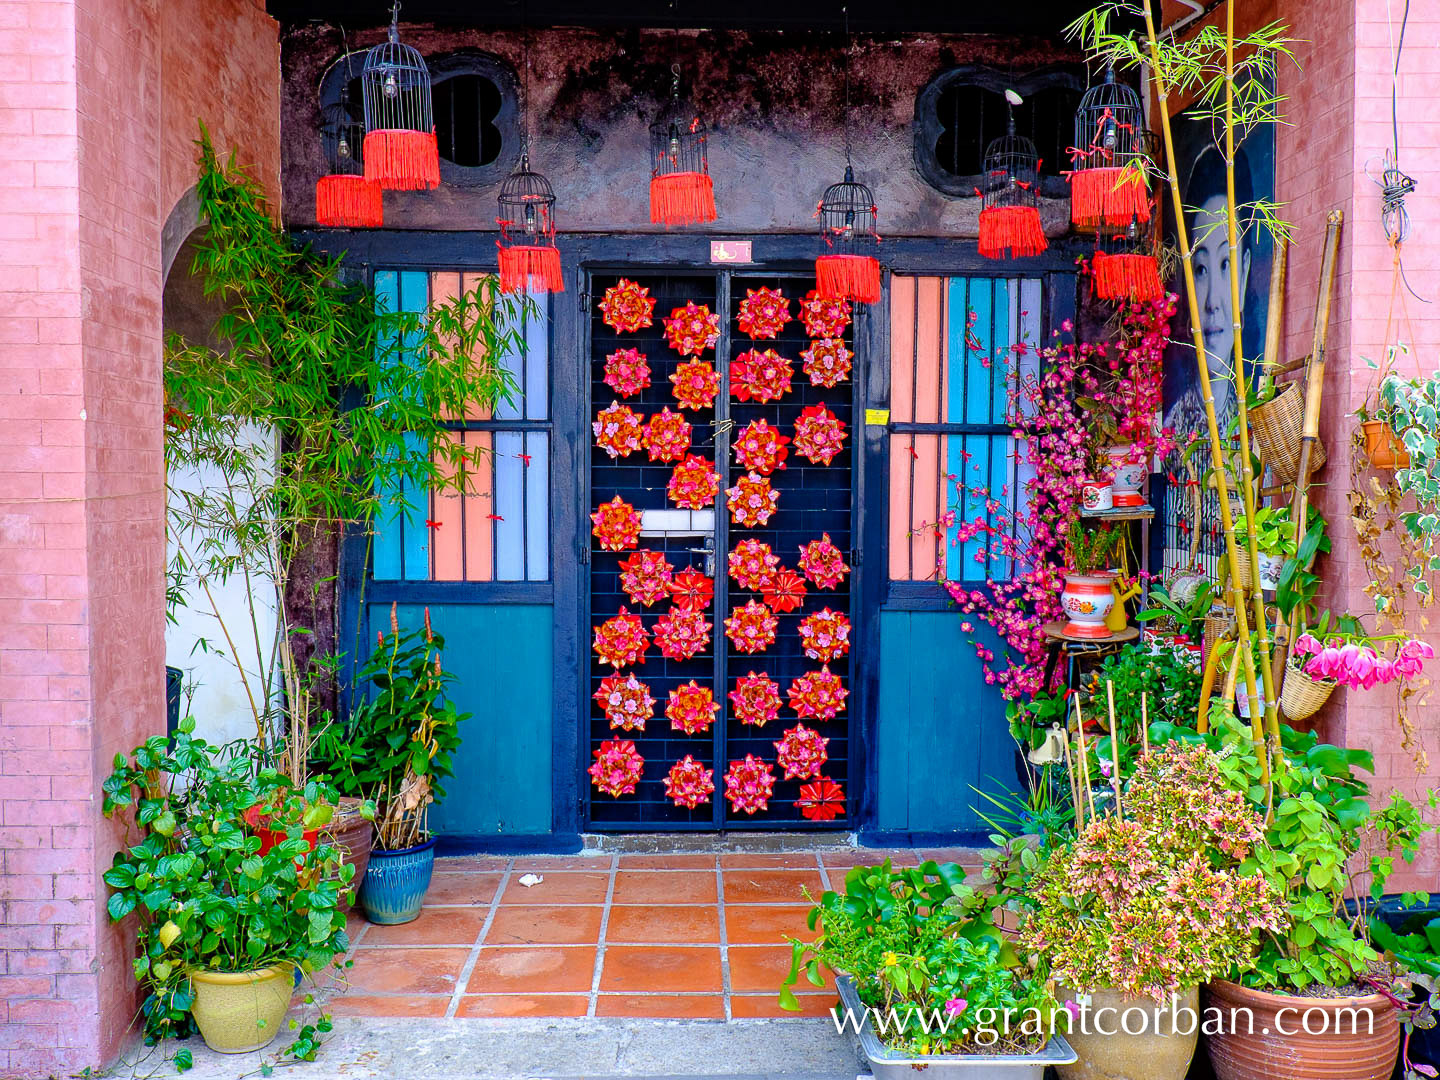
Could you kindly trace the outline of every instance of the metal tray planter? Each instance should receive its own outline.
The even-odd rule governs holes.
[[[1043,1080],[1046,1066],[1071,1064],[1077,1060],[1077,1055],[1060,1034],[1054,1034],[1041,1052],[1025,1055],[910,1055],[890,1049],[880,1041],[867,1015],[859,1036],[861,1050],[877,1080],[913,1080],[918,1075],[940,1080]],[[851,978],[843,975],[836,980],[843,1007],[859,1016],[865,1008]]]

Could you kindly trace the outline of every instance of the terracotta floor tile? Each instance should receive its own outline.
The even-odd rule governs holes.
[[[520,993],[588,993],[592,985],[596,948],[581,946],[545,946],[537,947],[482,948],[465,990],[471,994]]]
[[[847,868],[854,866],[880,865],[888,856],[893,866],[915,866],[922,860],[923,852],[915,849],[875,849],[857,848],[824,853],[821,857],[822,864],[827,867]]]
[[[831,1008],[835,1006],[838,999],[835,994],[796,994],[801,1008],[799,1012],[783,1010],[779,1005],[777,993],[731,995],[731,1009],[733,1018],[786,1018],[829,1017]]]
[[[497,872],[505,870],[510,862],[510,856],[494,855],[470,855],[466,856],[449,856],[437,858],[435,864],[435,873],[469,871],[492,871]]]
[[[470,945],[476,943],[489,909],[464,907],[425,907],[418,918],[409,923],[397,925],[372,925],[360,944],[361,950],[377,947],[423,945]]]
[[[607,1017],[679,1018],[686,1019],[724,1019],[723,998],[718,996],[645,995],[601,994],[597,996],[596,1016]]]
[[[606,942],[650,944],[718,944],[720,940],[718,908],[712,904],[658,909],[652,906],[612,906],[606,930]]]
[[[946,848],[944,849],[932,849],[924,851],[923,855],[926,860],[932,860],[940,863],[951,862],[957,863],[968,868],[983,866],[983,853],[980,849],[972,848]]]
[[[517,875],[531,871],[542,873],[552,870],[557,871],[610,870],[615,858],[610,855],[575,855],[532,855],[515,857],[512,868],[513,873]]]
[[[544,878],[541,882],[529,888],[519,884],[520,872],[512,873],[500,897],[501,905],[516,904],[541,905],[564,904],[599,904],[605,901],[610,876],[606,873],[546,871],[536,873]]]
[[[678,870],[670,871],[648,870],[621,871],[616,874],[613,904],[646,904],[659,905],[714,904],[717,899],[716,874],[702,870]]]
[[[385,1017],[444,1018],[451,998],[449,994],[419,996],[397,995],[351,995],[337,996],[328,1003],[327,1009],[335,1015]]]
[[[737,853],[720,856],[721,868],[782,869],[786,868],[799,869],[814,869],[816,865],[815,853],[759,853],[753,854]]]
[[[426,905],[487,905],[492,901],[502,878],[501,873],[487,872],[437,873],[433,877],[425,899]]]
[[[807,940],[814,936],[805,923],[809,908],[792,906],[727,906],[725,913],[725,928],[728,943],[746,945],[774,945],[782,943],[787,934]]]
[[[513,905],[499,908],[483,942],[488,945],[567,944],[594,944],[598,942],[604,908],[597,906],[563,905],[549,906]]]
[[[720,992],[722,981],[719,949],[706,947],[662,947],[617,945],[607,947],[600,982],[600,990],[626,993],[705,992]]]
[[[352,988],[359,993],[440,994],[452,992],[469,954],[467,949],[432,949],[383,948],[358,950],[354,965],[348,972]]]
[[[588,1010],[588,995],[540,994],[535,995],[513,994],[480,994],[463,996],[456,1013],[457,1017],[473,1018],[484,1017],[584,1017]]]
[[[715,869],[716,857],[712,855],[667,855],[663,854],[641,855],[620,855],[619,868],[623,870],[648,869],[672,870],[687,869]]]
[[[809,888],[812,896],[818,900],[824,888],[818,871],[786,870],[733,870],[724,872],[724,898],[726,905],[753,903],[810,905],[802,892],[802,886]]]
[[[791,946],[731,946],[728,950],[731,989],[734,993],[772,991],[777,993],[790,968],[791,958]],[[802,972],[801,979],[803,986],[796,988],[817,992],[823,988],[812,986]],[[833,976],[822,969],[827,988],[833,984]]]
[[[361,931],[371,925],[358,910],[353,910],[346,915],[346,932],[352,946],[359,940]]]

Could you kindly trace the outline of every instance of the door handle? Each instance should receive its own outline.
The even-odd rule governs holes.
[[[703,546],[686,548],[687,552],[705,555],[705,575],[713,579],[715,575],[715,555],[713,538],[706,538]]]

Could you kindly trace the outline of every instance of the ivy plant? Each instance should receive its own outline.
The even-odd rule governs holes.
[[[1432,546],[1428,569],[1440,569],[1440,482],[1440,442],[1436,439],[1440,428],[1440,369],[1426,378],[1404,379],[1391,375],[1382,382],[1380,390],[1381,414],[1410,453],[1410,465],[1396,470],[1396,480],[1402,493],[1414,497],[1416,508],[1401,515],[1405,527],[1416,538],[1428,538]]]

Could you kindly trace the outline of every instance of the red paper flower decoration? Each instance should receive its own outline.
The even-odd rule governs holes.
[[[618,551],[636,547],[641,529],[641,516],[631,505],[625,502],[617,495],[608,503],[603,503],[590,515],[593,523],[592,534],[598,538],[603,550]]]
[[[770,765],[748,753],[743,761],[732,761],[724,778],[725,786],[725,798],[731,803],[732,811],[742,811],[751,815],[759,811],[768,809],[768,799],[772,796],[775,779]]]
[[[668,497],[678,507],[697,510],[713,504],[720,487],[720,476],[714,471],[712,462],[702,456],[690,454],[681,462],[675,466],[667,488]]]
[[[718,374],[709,362],[701,360],[680,363],[669,378],[674,386],[674,395],[681,409],[696,411],[711,408],[719,391],[720,379]]]
[[[786,447],[790,440],[762,419],[752,422],[740,432],[734,443],[736,461],[745,469],[766,475],[772,474],[777,468],[783,469],[785,459],[788,454]]]
[[[814,540],[800,548],[801,554],[798,565],[807,579],[820,588],[835,588],[842,584],[844,578],[850,571],[842,553],[831,541],[826,532],[820,540]]]
[[[778,718],[781,702],[779,685],[765,674],[752,672],[736,678],[735,689],[728,694],[735,716],[744,724],[759,727],[770,721]]]
[[[678,807],[694,809],[703,803],[708,803],[714,791],[713,770],[707,769],[690,755],[687,756],[673,765],[664,781],[666,793]]]
[[[833,388],[848,377],[851,371],[853,352],[846,347],[843,338],[822,338],[812,341],[809,348],[801,351],[804,372],[808,375],[812,384],[819,387]]]
[[[843,336],[845,330],[851,323],[851,307],[848,300],[823,298],[816,290],[810,290],[800,302],[800,317],[808,336],[812,338],[838,338]]]
[[[588,770],[592,778],[592,784],[600,791],[615,797],[625,794],[633,794],[642,774],[644,760],[631,740],[604,740],[593,753],[596,760]]]
[[[623,675],[617,674],[606,676],[592,697],[602,709],[610,727],[616,729],[644,731],[646,722],[653,717],[655,700],[649,692],[649,687],[632,673]]]
[[[725,622],[727,636],[739,651],[752,654],[764,651],[775,641],[775,631],[778,625],[778,618],[763,604],[752,600],[732,612]]]
[[[673,567],[661,552],[640,550],[619,563],[621,587],[632,602],[648,607],[668,596],[668,586],[672,577]]]
[[[822,767],[828,759],[827,747],[829,740],[813,730],[805,727],[802,723],[784,733],[782,739],[774,744],[777,750],[777,763],[784,769],[784,779],[810,779],[818,776]]]
[[[670,612],[659,617],[654,628],[654,642],[663,656],[673,660],[688,660],[703,651],[710,643],[711,624],[705,620],[703,611],[672,608]]]
[[[764,403],[779,399],[790,391],[794,369],[790,361],[782,357],[772,349],[761,350],[750,350],[738,354],[731,363],[730,378],[733,396],[741,402],[754,401]]]
[[[757,290],[747,290],[747,297],[739,302],[738,324],[741,331],[756,339],[770,339],[776,337],[792,318],[790,314],[790,302],[781,291],[763,287]]]
[[[651,386],[650,369],[645,355],[635,348],[624,348],[607,355],[603,379],[604,383],[612,388],[619,396],[627,398],[643,389]]]
[[[708,610],[713,600],[714,586],[712,579],[692,568],[688,568],[675,575],[669,583],[669,589],[675,606],[683,610],[700,611]]]
[[[839,676],[829,671],[828,667],[823,667],[819,670],[799,677],[792,682],[788,692],[790,708],[802,719],[830,720],[835,718],[845,707],[844,702],[848,694]]]
[[[703,733],[708,731],[720,707],[714,700],[711,688],[698,685],[694,679],[687,683],[677,687],[670,692],[665,714],[670,721],[672,729],[687,734]]]
[[[851,625],[847,617],[842,613],[831,611],[828,607],[801,619],[799,626],[801,643],[806,655],[825,663],[848,654],[850,647],[849,636]]]
[[[760,592],[774,582],[779,561],[768,544],[756,539],[744,539],[737,544],[728,557],[728,574],[741,589]]]
[[[793,442],[794,450],[812,462],[828,465],[841,452],[846,435],[845,426],[823,403],[804,408],[795,424]]]
[[[641,418],[629,407],[619,402],[615,402],[599,413],[592,426],[596,442],[612,459],[626,456],[641,448],[643,429]]]
[[[607,288],[599,305],[605,323],[619,332],[634,332],[653,325],[653,311],[656,301],[648,295],[650,290],[622,277],[617,285]]]
[[[769,479],[750,471],[736,481],[736,485],[727,490],[732,523],[745,527],[764,526],[778,507],[779,493],[772,489]]]
[[[708,306],[687,302],[684,306],[674,308],[670,316],[664,319],[665,335],[668,345],[682,356],[699,356],[707,349],[713,348],[720,335],[719,315],[711,313]]]
[[[693,430],[680,412],[674,412],[663,406],[660,412],[651,416],[646,426],[642,440],[651,461],[677,461],[689,450]]]
[[[622,606],[618,614],[606,620],[594,629],[593,649],[602,664],[607,664],[618,670],[631,665],[644,663],[644,656],[649,644],[649,635],[640,616],[629,614],[626,608]]]
[[[830,821],[844,814],[844,793],[841,785],[827,778],[820,777],[815,782],[801,785],[798,798],[794,804],[800,808],[803,816],[809,820]]]
[[[793,571],[786,568],[781,568],[770,586],[762,593],[765,603],[778,612],[791,612],[802,606],[807,590],[804,579]]]

